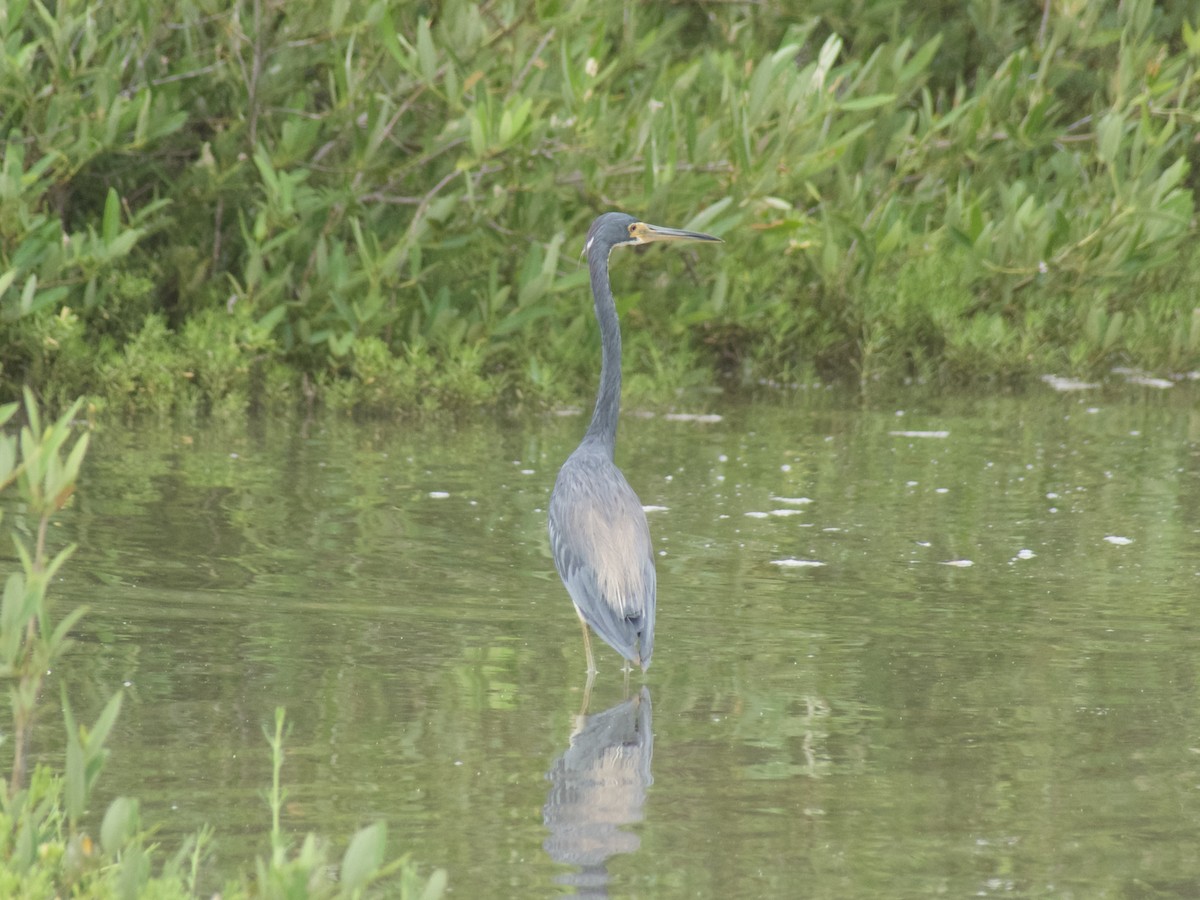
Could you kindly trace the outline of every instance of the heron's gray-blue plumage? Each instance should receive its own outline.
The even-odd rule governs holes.
[[[644,669],[649,665],[653,649],[656,590],[656,577],[648,524],[639,499],[604,448],[587,439],[562,466],[551,499],[549,517],[550,543],[558,571],[584,621],[622,656]]]
[[[662,240],[720,240],[712,236],[649,225],[623,213],[604,213],[592,223],[585,247],[602,347],[601,377],[594,412],[585,437],[561,468],[549,503],[549,535],[556,567],[584,624],[585,646],[589,626],[628,660],[645,670],[650,663],[654,641],[656,575],[648,526],[640,501],[613,460],[621,391],[621,337],[616,309],[609,282],[608,261],[613,247]]]

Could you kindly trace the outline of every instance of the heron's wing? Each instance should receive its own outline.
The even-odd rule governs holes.
[[[575,467],[569,461],[560,474],[550,505],[549,530],[552,550],[558,572],[585,621],[610,645],[628,659],[647,664],[652,651],[655,608],[656,578],[648,526],[639,500],[615,465]]]

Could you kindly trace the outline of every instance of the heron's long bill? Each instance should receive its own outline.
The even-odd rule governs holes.
[[[677,229],[640,222],[637,222],[629,226],[630,235],[639,243],[646,243],[658,241],[697,241],[720,242],[723,240],[708,234]]]

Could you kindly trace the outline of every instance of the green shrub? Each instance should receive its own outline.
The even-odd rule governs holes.
[[[576,246],[595,212],[618,206],[668,224],[704,227],[728,239],[719,256],[666,255],[618,280],[623,305],[645,299],[647,348],[630,363],[692,383],[722,372],[749,382],[804,370],[861,377],[1018,375],[1066,359],[1090,369],[1120,358],[1148,365],[1195,366],[1200,360],[1176,334],[1190,326],[1194,205],[1200,37],[1182,9],[1146,1],[1032,7],[1003,0],[965,5],[821,0],[801,20],[779,0],[753,7],[553,3],[495,5],[449,0],[438,7],[357,0],[326,6],[136,0],[58,4],[51,16],[30,0],[17,0],[0,26],[10,65],[0,73],[0,323],[0,393],[28,381],[61,398],[96,371],[120,408],[225,410],[296,401],[302,385],[342,407],[397,410],[432,404],[491,404],[580,393],[594,378],[594,359],[578,347],[596,336]],[[1063,313],[1072,297],[1100,295],[1139,329],[1075,352],[1088,313]],[[111,374],[159,332],[194,377]],[[896,298],[902,318],[884,302],[896,282],[940,263],[950,292]],[[73,315],[80,325],[70,364],[44,339]],[[1142,299],[1171,308],[1142,316]],[[205,342],[204,329],[242,336]]]

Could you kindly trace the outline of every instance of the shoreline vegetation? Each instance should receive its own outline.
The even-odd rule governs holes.
[[[655,403],[693,386],[740,388],[797,381],[1015,383],[1048,374],[1089,378],[1123,365],[1171,378],[1200,368],[1200,265],[1194,197],[1200,153],[1200,21],[1189,21],[1187,4],[1051,2],[906,3],[817,0],[797,18],[786,3],[625,3],[448,1],[436,6],[356,0],[314,5],[123,0],[50,4],[13,0],[0,20],[6,63],[0,75],[0,397],[16,398],[26,385],[52,410],[83,394],[102,412],[234,414],[318,405],[370,414],[562,404],[590,395],[598,362],[597,337],[578,245],[594,214],[610,209],[723,236],[722,254],[623,260],[614,271],[632,397]]]

